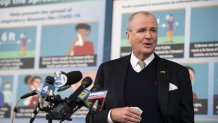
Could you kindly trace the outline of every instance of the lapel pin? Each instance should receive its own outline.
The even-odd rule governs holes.
[[[162,74],[165,74],[166,72],[164,70],[159,72]]]

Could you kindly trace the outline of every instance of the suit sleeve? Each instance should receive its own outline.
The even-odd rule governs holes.
[[[102,110],[103,111],[89,111],[86,117],[86,123],[107,123],[107,117],[110,110],[111,109],[105,110],[104,106]],[[102,89],[104,89],[104,76],[103,65],[101,65],[98,70],[95,81],[94,86],[94,87],[97,86],[101,88]]]
[[[180,123],[194,123],[194,110],[193,105],[192,90],[191,81],[189,75],[189,73],[187,69],[183,69],[184,71],[183,70],[179,76],[181,77],[180,80],[181,78],[180,85]]]

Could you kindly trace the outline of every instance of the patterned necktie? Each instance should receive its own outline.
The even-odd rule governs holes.
[[[140,65],[141,71],[145,66],[145,62],[140,60],[139,62],[138,60],[139,67]]]

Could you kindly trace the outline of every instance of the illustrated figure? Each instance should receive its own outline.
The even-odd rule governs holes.
[[[11,106],[13,99],[13,94],[11,90],[11,82],[7,81],[6,81],[4,85],[4,89],[5,88],[3,92],[4,98],[4,105]]]
[[[88,55],[94,55],[94,50],[93,43],[87,39],[90,33],[91,29],[90,25],[89,25],[85,23],[79,23],[81,24],[77,24],[75,28],[77,32],[77,35],[73,42],[73,43],[70,48],[67,52],[68,57],[69,56],[73,56]]]
[[[175,26],[175,24],[173,14],[170,14],[168,19],[167,22],[166,26],[167,30],[166,38],[166,42],[170,41],[171,43],[173,40],[173,33]]]
[[[35,76],[27,75],[25,78],[24,82],[26,83],[24,84],[27,84],[29,88],[29,91],[32,91],[40,88],[40,86],[41,78],[39,76]],[[24,101],[24,105],[26,106],[35,107],[39,99],[39,95],[37,94],[38,95],[31,96],[25,99]]]
[[[23,55],[27,54],[26,53],[27,45],[28,41],[27,36],[24,32],[22,35],[21,33],[21,41],[20,39],[21,43],[20,54]]]

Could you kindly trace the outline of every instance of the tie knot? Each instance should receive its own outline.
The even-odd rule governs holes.
[[[140,60],[139,62],[138,60],[138,63],[141,69],[143,69],[145,66],[145,62]]]

